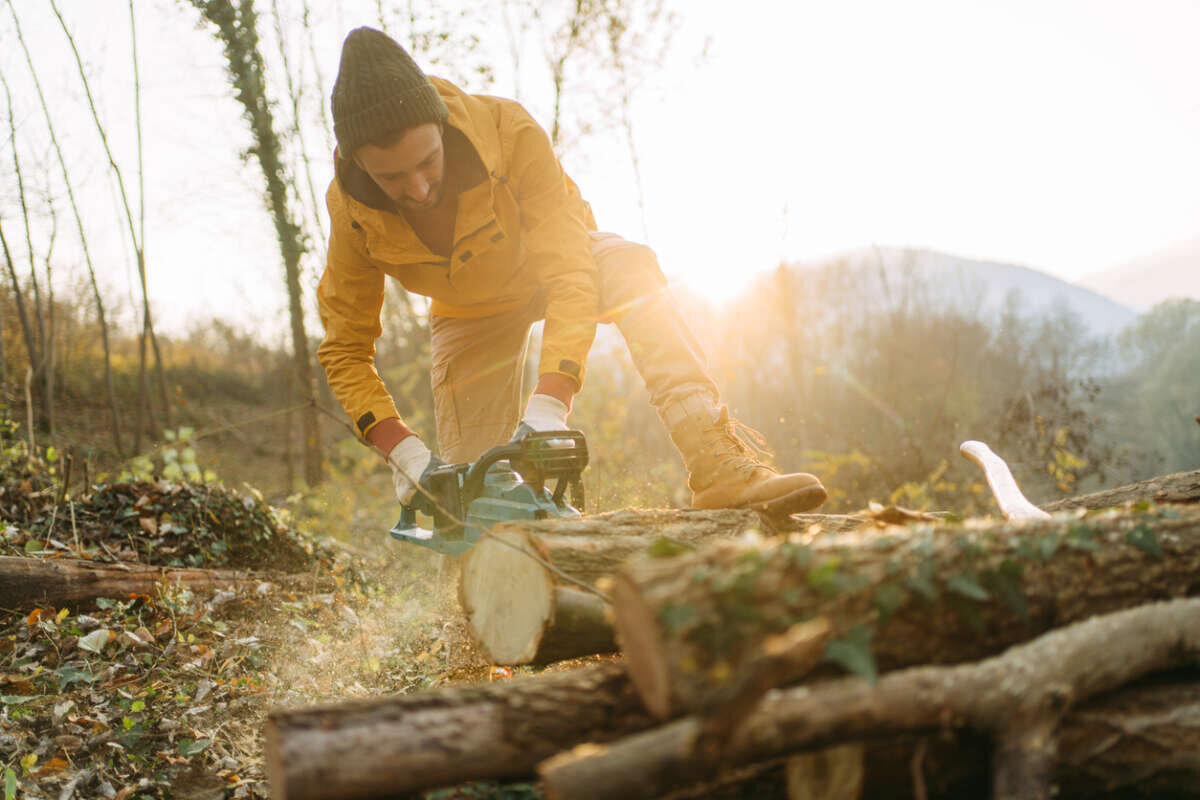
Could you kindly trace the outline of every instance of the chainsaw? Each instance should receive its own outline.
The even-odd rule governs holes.
[[[473,463],[438,466],[430,472],[428,483],[434,509],[432,530],[417,527],[416,508],[403,504],[400,520],[388,532],[397,540],[425,547],[447,555],[459,556],[470,548],[487,529],[502,521],[577,518],[585,505],[581,475],[588,462],[586,439],[580,431],[529,432],[517,441],[491,448]],[[566,492],[569,487],[574,507],[566,501]],[[546,485],[551,479],[555,482],[552,492]]]

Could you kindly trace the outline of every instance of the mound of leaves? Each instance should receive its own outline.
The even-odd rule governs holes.
[[[323,541],[291,527],[256,491],[243,495],[219,485],[158,481],[138,481],[97,485],[84,497],[47,504],[39,514],[8,528],[8,535],[0,538],[0,548],[29,555],[58,550],[102,561],[129,561],[166,566],[279,570],[287,572],[333,569],[338,553]]]

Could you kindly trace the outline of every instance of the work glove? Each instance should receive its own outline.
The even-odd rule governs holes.
[[[513,443],[519,441],[531,432],[562,431],[569,430],[566,419],[569,412],[568,407],[560,400],[550,395],[534,393],[530,398],[523,416],[512,439]]]
[[[396,496],[403,505],[428,514],[432,514],[433,506],[427,494],[417,491],[417,485],[429,492],[429,476],[433,469],[444,463],[416,436],[408,436],[393,447],[387,455],[387,461],[393,472],[393,480]]]

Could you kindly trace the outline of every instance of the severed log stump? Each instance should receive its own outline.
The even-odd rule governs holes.
[[[619,663],[609,662],[574,670],[503,682],[427,691],[415,695],[366,699],[304,709],[272,711],[265,732],[266,773],[273,800],[304,800],[320,798],[390,798],[409,792],[480,779],[524,777],[533,774],[537,762],[584,741],[607,741],[648,727],[651,723]]]
[[[1077,508],[1098,509],[1140,502],[1171,503],[1200,503],[1200,470],[1161,476],[1113,489],[1073,497],[1046,504],[1042,508],[1050,512]]]
[[[1153,509],[1143,512],[1111,511],[1084,518],[1070,514],[1022,525],[973,521],[963,525],[863,528],[835,536],[798,536],[766,542],[716,541],[698,552],[667,558],[637,557],[615,574],[611,590],[619,642],[628,660],[630,675],[651,712],[660,718],[703,707],[725,682],[736,680],[741,665],[754,658],[764,640],[816,615],[826,616],[834,629],[826,659],[866,672],[923,664],[944,664],[980,659],[1067,623],[1151,601],[1200,593],[1200,510]]]
[[[494,664],[538,664],[616,650],[616,644],[604,597],[592,590],[601,578],[614,572],[629,556],[649,551],[675,554],[694,550],[710,540],[773,530],[758,513],[745,510],[624,510],[567,521],[513,522],[492,527],[463,557],[459,583],[459,599],[471,634],[485,656]],[[792,530],[818,523],[831,530],[849,530],[867,521],[855,516],[797,515],[785,523]]]
[[[1059,726],[1071,707],[1091,697],[1114,690],[1146,674],[1200,665],[1200,600],[1188,599],[1147,605],[1094,618],[1051,633],[978,664],[916,667],[884,675],[874,687],[861,678],[840,679],[774,692],[729,739],[718,757],[698,746],[703,741],[704,719],[694,715],[605,746],[587,745],[549,760],[539,768],[548,797],[569,800],[654,797],[726,769],[850,741],[888,738],[904,734],[964,729],[992,733],[997,744],[992,781],[994,798],[1050,798],[1056,770],[1064,764],[1077,771],[1073,785],[1108,791],[1123,778],[1111,765],[1097,766],[1107,758],[1148,762],[1144,776],[1166,777],[1175,769],[1187,776],[1194,793],[1200,762],[1195,749],[1175,750],[1197,740],[1200,692],[1195,684],[1175,689],[1166,699],[1185,703],[1174,716],[1160,707],[1140,720],[1128,716],[1129,700],[1111,699],[1076,716],[1073,725]],[[1173,730],[1175,738],[1152,739],[1147,730],[1153,726],[1160,737]],[[1161,754],[1146,753],[1148,743],[1156,744]],[[1097,736],[1096,726],[1108,726]]]
[[[100,597],[122,598],[132,594],[154,594],[158,585],[165,582],[185,586],[193,590],[224,589],[255,587],[265,580],[277,582],[280,576],[273,575],[269,578],[232,570],[173,568],[132,563],[93,562],[81,559],[51,559],[9,556],[0,556],[0,608],[28,607],[36,603],[59,603],[76,600],[88,600]]]

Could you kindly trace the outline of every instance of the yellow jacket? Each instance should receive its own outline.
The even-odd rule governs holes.
[[[596,227],[589,207],[559,164],[546,133],[516,101],[465,93],[448,82],[431,78],[450,111],[443,138],[447,156],[469,175],[459,186],[453,248],[449,259],[431,253],[401,214],[394,213],[379,188],[349,160],[335,155],[337,173],[326,194],[331,226],[327,263],[318,288],[319,311],[327,334],[317,352],[333,391],[363,437],[379,420],[400,416],[374,366],[375,340],[383,334],[380,319],[386,275],[397,279],[405,289],[432,298],[432,314],[453,317],[482,317],[545,302],[545,327],[538,374],[559,372],[582,384],[586,358],[594,337],[598,306],[595,272],[588,232]]]

